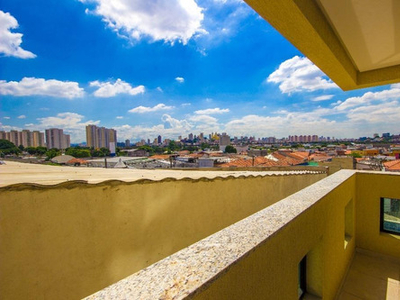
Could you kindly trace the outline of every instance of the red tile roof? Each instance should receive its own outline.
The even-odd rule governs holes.
[[[393,160],[395,161],[391,161],[383,163],[384,166],[387,171],[400,171],[400,160]]]
[[[270,154],[277,160],[271,159],[266,158],[268,157],[262,157],[262,156],[254,158],[254,166],[261,167],[285,166],[297,165],[303,163],[303,159],[300,159],[287,154],[283,155],[279,153],[275,152],[276,153]],[[234,159],[228,163],[225,163],[219,166],[223,167],[253,167],[253,157],[247,157],[243,158],[237,157],[239,158]]]

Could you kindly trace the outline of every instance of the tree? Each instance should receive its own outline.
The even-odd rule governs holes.
[[[51,149],[50,149],[44,154],[46,155],[48,160],[49,160],[61,154],[61,151],[59,149],[53,148]]]
[[[7,140],[0,139],[0,154],[3,158],[6,155],[14,154],[18,154],[21,152],[19,148],[17,147],[11,142]]]
[[[362,158],[362,155],[360,153],[356,152],[353,152],[349,155],[355,158]]]
[[[67,148],[65,152],[65,154],[70,155],[74,157],[79,158],[90,157],[91,155],[90,151],[87,149],[82,149],[81,147],[77,147],[75,148]]]
[[[109,156],[110,154],[110,150],[106,148],[103,147],[99,149],[95,149],[91,150],[91,156],[94,157],[102,157]]]
[[[173,139],[171,142],[170,140],[168,147],[172,152],[175,151],[179,150],[180,147],[179,146]]]
[[[227,145],[225,149],[225,153],[237,153],[237,151],[235,147],[231,145]]]

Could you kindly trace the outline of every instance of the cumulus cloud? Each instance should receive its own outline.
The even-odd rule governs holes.
[[[319,101],[324,101],[332,99],[335,96],[333,95],[324,95],[320,96],[312,98],[312,101],[318,102]]]
[[[184,82],[184,78],[182,77],[176,77],[175,80],[180,83],[183,83]]]
[[[191,106],[191,103],[182,103],[181,106],[184,107]]]
[[[194,112],[196,114],[203,115],[216,114],[220,114],[227,113],[231,110],[228,109],[214,108],[211,109],[199,110],[198,110]]]
[[[279,84],[279,88],[282,93],[289,93],[307,91],[325,90],[327,89],[338,88],[337,85],[327,78],[325,74],[308,59],[304,57],[296,56],[287,60],[280,64],[279,68],[267,77],[267,82]]]
[[[114,127],[118,133],[118,137],[122,139],[126,139],[139,140],[145,138],[154,138],[160,135],[164,138],[176,139],[180,135],[187,134],[193,129],[193,125],[186,120],[185,119],[181,120],[174,118],[167,114],[164,114],[161,118],[162,123],[149,127],[145,127],[140,125],[132,126],[127,124],[120,126]]]
[[[194,115],[189,118],[189,120],[195,122],[212,123],[216,123],[217,121],[217,119],[213,117],[206,115]]]
[[[136,86],[138,87],[133,87],[128,83],[119,79],[118,79],[114,82],[104,82],[96,81],[90,82],[90,86],[93,87],[98,87],[98,89],[94,92],[94,96],[99,97],[105,98],[109,97],[113,97],[119,94],[127,94],[135,96],[135,95],[142,94],[145,92],[145,87],[142,85]]]
[[[117,116],[116,119],[123,119],[123,116]]]
[[[59,113],[55,116],[51,116],[42,118],[38,118],[38,124],[26,124],[27,129],[43,131],[49,128],[62,128],[65,134],[71,134],[71,142],[82,142],[86,140],[85,130],[85,126],[90,124],[99,125],[100,121],[89,120],[83,123],[84,116],[76,113],[70,112],[66,112],[62,113]]]
[[[12,119],[10,117],[6,116],[2,117],[7,120]]]
[[[23,34],[19,33],[15,33],[11,32],[11,29],[15,29],[19,26],[17,21],[10,13],[6,13],[0,10],[0,53],[6,56],[10,56],[25,59],[31,58],[35,58],[36,56],[35,54],[20,47],[22,43],[22,38]]]
[[[174,108],[173,106],[166,106],[165,104],[161,103],[159,104],[158,104],[153,107],[151,107],[139,106],[128,111],[128,112],[133,113],[146,113],[159,111],[166,110],[170,110]]]
[[[20,119],[24,119],[27,117],[25,115],[21,115],[16,118]]]
[[[81,97],[85,94],[83,88],[80,88],[78,82],[61,81],[53,79],[48,80],[41,78],[24,77],[21,81],[10,81],[0,80],[0,95],[23,96],[45,96],[65,98],[71,99],[74,98]]]
[[[336,106],[336,110],[343,111],[353,107],[357,107],[357,106],[370,104],[374,102],[396,100],[400,99],[400,85],[392,85],[390,89],[385,90],[377,92],[368,92],[361,96],[357,97],[350,97],[344,101],[336,102],[339,104]]]
[[[112,29],[122,36],[127,37],[133,40],[139,40],[144,37],[148,37],[154,41],[164,41],[172,44],[177,41],[185,44],[192,38],[197,35],[205,34],[206,32],[202,27],[202,23],[204,16],[202,10],[194,0],[163,0],[153,1],[131,0],[84,0],[83,3],[90,2],[95,4],[94,14],[101,16],[104,22]]]

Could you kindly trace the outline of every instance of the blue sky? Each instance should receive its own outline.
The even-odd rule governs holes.
[[[63,128],[71,137],[72,143],[85,141],[85,125],[93,124],[117,129],[119,141],[127,139],[136,140],[153,138],[160,134],[165,138],[177,139],[179,135],[219,132],[226,132],[232,136],[281,137],[292,135],[314,134],[344,138],[349,137],[370,136],[374,133],[400,133],[400,84],[347,92],[342,91],[314,65],[241,0],[113,0],[63,0],[55,1],[1,0],[0,8],[0,130],[24,129],[41,130],[52,127]]]

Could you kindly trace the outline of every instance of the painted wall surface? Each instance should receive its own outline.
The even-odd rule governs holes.
[[[0,290],[2,299],[78,299],[93,293],[187,246],[323,178],[326,174],[302,175],[204,179],[197,180],[187,179],[179,180],[167,179],[160,182],[140,181],[129,183],[110,181],[95,185],[76,182],[63,183],[52,187],[47,187],[24,184],[0,188]],[[299,227],[287,232],[286,242],[272,251],[275,258],[288,255],[281,272],[288,272],[290,283],[294,285],[294,275],[288,269],[317,242],[327,225],[324,219],[328,213],[312,212],[322,225],[317,227],[302,216]],[[313,234],[308,233],[300,227],[304,224]],[[289,253],[292,248],[297,250],[294,254]],[[262,251],[269,252],[270,245]],[[332,272],[332,277],[342,271]],[[345,195],[341,201],[345,201],[349,195]],[[339,252],[339,260],[345,255]],[[258,268],[271,260],[265,260]],[[245,272],[251,272],[245,264]],[[297,235],[305,237],[298,240]],[[275,264],[273,268],[282,269]]]
[[[355,251],[355,233],[346,229],[346,225],[354,224],[354,209],[350,209],[351,214],[346,221],[346,206],[350,203],[354,205],[355,193],[355,175],[342,184],[277,232],[264,243],[257,247],[244,258],[232,265],[226,273],[222,275],[205,290],[196,295],[194,299],[298,299],[297,291],[298,277],[298,265],[302,258],[307,254],[307,290],[311,293],[324,299],[334,299]],[[347,246],[345,247],[345,231],[354,235],[347,238]]]
[[[386,233],[380,231],[380,197],[400,199],[400,175],[386,173],[387,175],[367,173],[357,173],[357,192],[356,217],[357,247],[376,252],[400,258],[400,236]]]
[[[354,169],[353,158],[351,157],[333,157],[331,162],[318,162],[318,164],[321,168],[322,166],[326,167],[329,167],[329,174],[333,174],[342,169]]]

